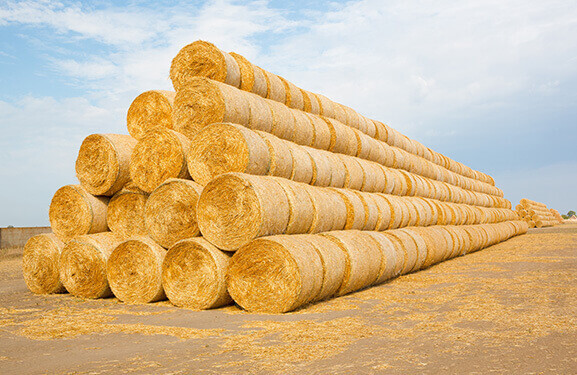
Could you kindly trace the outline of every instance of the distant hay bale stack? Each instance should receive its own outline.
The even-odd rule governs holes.
[[[250,117],[250,104],[247,98],[250,94],[234,88],[228,85],[205,78],[197,77],[192,79],[185,87],[177,91],[174,101],[173,117],[174,129],[191,139],[199,130],[213,123],[229,122],[244,125],[252,128],[249,123]]]
[[[169,129],[151,131],[141,139],[134,148],[131,158],[130,165],[130,175],[133,182],[143,191],[150,193],[157,187],[169,178],[175,178],[190,179],[186,157],[186,152],[190,146],[190,142],[184,135]]]
[[[227,275],[227,288],[233,300],[244,309],[250,311],[259,312],[280,313],[290,311],[315,300],[319,295],[323,286],[323,266],[319,255],[311,243],[293,238],[295,236],[272,236],[254,240],[237,251],[231,259]]]
[[[240,87],[241,81],[241,75],[239,67],[236,60],[229,54],[219,49],[211,43],[199,40],[183,47],[173,59],[170,68],[170,78],[176,91],[178,91],[187,86],[195,77],[200,76],[209,78],[236,87]]]
[[[122,241],[121,237],[111,232],[106,232],[80,236],[78,236],[67,242],[61,253],[59,261],[60,278],[69,293],[75,296],[85,298],[104,298],[112,295],[108,282],[106,271],[106,263],[115,247]]]
[[[150,195],[146,203],[144,211],[144,219],[146,231],[150,237],[164,248],[169,248],[182,239],[198,236],[200,234],[197,222],[196,213],[196,208],[199,197],[202,192],[202,186],[190,180],[178,179],[168,179],[154,190]]]
[[[119,244],[114,249],[108,260],[106,270],[110,287],[115,296],[120,300],[127,303],[146,303],[159,301],[166,298],[162,285],[162,264],[167,251],[148,237],[142,236],[132,238]]]
[[[146,235],[146,230],[144,220],[144,210],[145,204],[148,198],[149,194],[141,190],[133,184],[129,183],[120,191],[113,196],[108,204],[107,217],[108,226],[112,232],[116,233],[125,238],[138,235]]]
[[[26,243],[23,250],[22,263],[23,274],[24,280],[29,290],[37,294],[41,294],[64,293],[66,290],[60,279],[59,270],[59,259],[64,243],[56,236],[52,233],[46,233],[31,237]]]
[[[381,248],[379,244],[371,238],[367,236],[360,231],[352,230],[346,231],[336,231],[323,233],[322,236],[325,236],[336,243],[344,253],[346,261],[345,266],[345,272],[342,284],[336,294],[340,296],[355,291],[359,290],[376,282],[380,274],[381,269],[382,257]]]
[[[255,132],[240,125],[228,123],[217,123],[208,126],[201,130],[191,141],[187,156],[188,170],[193,179],[202,185],[205,185],[218,175],[230,172],[239,172],[257,175],[265,175],[270,171],[271,157],[267,143]]]
[[[172,113],[174,100],[176,93],[171,91],[159,90],[150,90],[139,95],[134,99],[129,108],[127,114],[127,128],[130,135],[139,141],[147,132],[160,128],[173,129]]]
[[[129,169],[130,161],[130,156],[137,141],[129,135],[109,134],[92,134],[84,139],[80,148],[78,156],[76,160],[76,175],[82,186],[90,193],[94,195],[102,195],[111,196],[122,188],[130,179]]]
[[[198,310],[214,308],[230,304],[232,300],[226,289],[225,278],[231,255],[220,250],[202,238],[191,238],[180,241],[170,248],[164,259],[162,267],[162,284],[168,299],[176,306]]]
[[[51,201],[49,212],[50,225],[54,234],[64,241],[76,236],[107,231],[107,206],[110,198],[105,197],[96,197],[87,192],[81,185],[67,185],[57,190]]]
[[[288,225],[290,208],[285,192],[275,179],[259,176],[254,176],[237,173],[228,173],[219,176],[210,182],[204,189],[199,199],[197,210],[198,225],[203,236],[210,242],[219,248],[224,250],[233,251],[259,237],[284,233]]]

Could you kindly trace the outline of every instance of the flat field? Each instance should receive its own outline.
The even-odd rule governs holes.
[[[27,290],[21,274],[21,259],[18,251],[3,251],[0,255],[0,374],[88,374],[115,373],[200,374],[375,374],[440,373],[444,374],[531,373],[540,374],[577,373],[577,224],[565,224],[551,228],[533,229],[527,234],[488,248],[350,295],[308,306],[297,311],[282,315],[250,314],[234,306],[207,311],[193,311],[174,307],[166,301],[147,305],[126,305],[113,298],[101,300],[85,300],[66,295],[35,295]]]

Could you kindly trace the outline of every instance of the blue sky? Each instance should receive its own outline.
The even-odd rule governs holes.
[[[48,206],[53,193],[62,185],[75,183],[74,162],[82,139],[91,133],[126,133],[125,115],[130,103],[142,90],[171,88],[168,73],[171,60],[181,47],[197,39],[207,39],[226,51],[233,51],[311,91],[318,92],[388,124],[428,146],[470,166],[492,175],[514,205],[523,197],[541,201],[563,213],[577,209],[577,3],[570,1],[513,1],[501,0],[425,1],[367,0],[340,2],[228,1],[169,2],[47,1],[5,1],[0,4],[0,158],[0,226],[32,226],[48,224]]]

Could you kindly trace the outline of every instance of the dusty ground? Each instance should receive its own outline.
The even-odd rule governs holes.
[[[501,373],[577,373],[577,224],[566,224],[552,228],[532,230],[528,234],[489,248],[351,295],[310,306],[293,313],[278,315],[248,314],[232,306],[215,310],[197,312],[173,307],[167,302],[145,305],[125,305],[114,299],[87,301],[66,295],[38,296],[27,291],[21,275],[21,260],[16,251],[0,253],[0,374],[22,373],[91,374],[109,373],[208,374],[272,373],[289,374],[469,373],[474,374]]]

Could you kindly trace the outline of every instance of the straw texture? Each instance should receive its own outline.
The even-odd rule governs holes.
[[[127,114],[127,128],[130,135],[139,141],[147,132],[161,128],[173,129],[172,111],[176,92],[161,90],[150,90],[139,95],[134,99],[129,108]]]
[[[146,230],[144,220],[144,210],[145,204],[149,196],[149,194],[141,190],[133,184],[128,184],[120,191],[113,196],[108,204],[107,213],[107,219],[108,225],[111,231],[125,238],[146,234]]]
[[[22,257],[22,267],[24,280],[29,290],[37,294],[41,294],[64,293],[66,290],[60,279],[59,272],[59,256],[65,244],[52,233],[46,233],[37,235],[30,238],[25,244]]]

